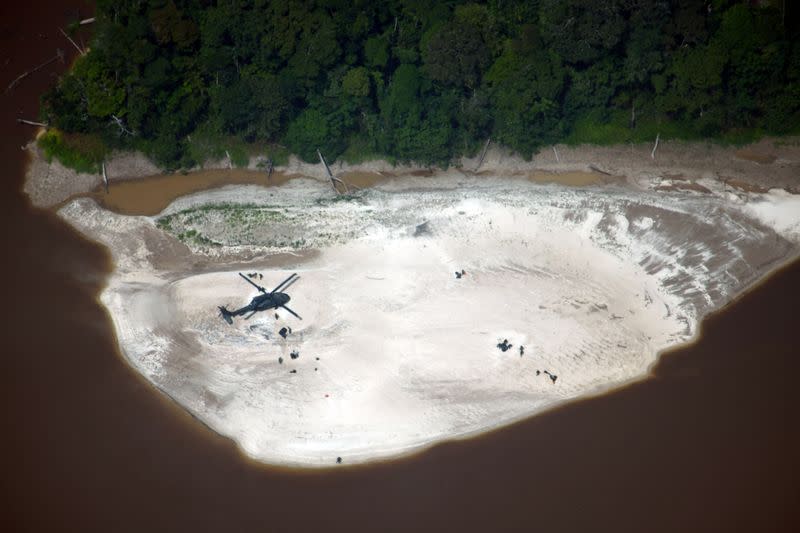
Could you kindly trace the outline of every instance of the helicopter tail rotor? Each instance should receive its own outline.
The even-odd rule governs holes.
[[[230,325],[232,325],[233,321],[232,319],[233,315],[225,306],[218,306],[220,313],[221,318],[222,318]]]

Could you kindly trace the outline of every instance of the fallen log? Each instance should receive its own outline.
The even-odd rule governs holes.
[[[48,127],[48,125],[49,124],[40,122],[17,118],[16,121],[19,123],[33,126],[42,127]]]
[[[63,29],[59,28],[59,30],[65,38],[67,38],[69,41],[77,50],[82,56],[86,54],[85,50],[80,47]]]
[[[104,183],[104,187],[107,195],[109,191],[109,183],[105,164],[106,163],[102,162],[102,174]]]
[[[34,73],[57,60],[61,60],[63,63],[64,57],[64,53],[62,49],[57,49],[54,57],[31,69],[25,72],[13,80],[9,85],[5,91],[8,92],[12,89],[21,81],[28,76]]]
[[[590,164],[589,166],[588,164],[588,168],[593,171],[604,175],[611,176],[612,174],[606,171],[605,171],[594,165]]]

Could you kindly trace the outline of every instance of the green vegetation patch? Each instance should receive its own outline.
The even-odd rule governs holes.
[[[175,236],[182,242],[202,247],[218,247],[223,245],[210,239],[194,229],[190,229],[179,233]]]
[[[252,234],[258,230],[269,225],[289,220],[288,215],[271,206],[259,206],[252,204],[211,204],[183,210],[173,214],[163,216],[156,219],[156,227],[173,235],[183,242],[191,243],[200,246],[219,246],[223,244],[202,233],[225,234],[237,240]]]
[[[39,147],[43,150],[49,163],[54,157],[65,166],[78,172],[94,174],[101,172],[101,164],[107,153],[107,148],[101,139],[96,135],[77,133],[65,133],[55,129],[48,129],[38,140]]]
[[[693,140],[702,138],[702,135],[683,122],[673,120],[663,117],[643,115],[637,118],[633,127],[630,126],[630,112],[617,111],[605,117],[600,112],[590,113],[574,122],[572,131],[565,137],[564,142],[571,145],[585,144],[606,145],[625,143],[641,143],[654,142],[657,136],[662,140],[675,139]]]

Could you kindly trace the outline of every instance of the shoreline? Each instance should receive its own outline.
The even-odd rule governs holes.
[[[572,146],[544,147],[528,162],[500,147],[491,145],[481,166],[477,168],[478,158],[462,158],[455,164],[445,169],[409,164],[392,165],[384,160],[374,160],[352,165],[339,160],[329,165],[336,175],[352,175],[356,185],[367,186],[381,179],[403,177],[423,177],[438,174],[458,173],[468,176],[525,176],[537,181],[561,183],[575,186],[624,181],[637,188],[667,191],[690,190],[706,193],[710,190],[703,182],[719,183],[735,192],[766,192],[773,189],[782,189],[792,194],[800,194],[800,137],[764,139],[742,147],[721,146],[707,141],[662,141],[653,159],[650,145]],[[70,200],[102,189],[102,176],[79,173],[65,167],[55,159],[49,164],[35,140],[23,147],[29,157],[23,189],[35,207],[56,208]],[[213,172],[236,174],[250,173],[253,184],[263,178],[264,172],[256,167],[261,158],[251,158],[247,168],[230,168],[227,161],[208,161],[202,166],[185,172],[166,174],[139,152],[114,153],[106,165],[111,188],[116,183]],[[274,169],[278,183],[294,177],[308,177],[328,181],[321,164],[303,162],[291,155],[289,163]],[[583,176],[568,178],[562,176],[576,173]]]

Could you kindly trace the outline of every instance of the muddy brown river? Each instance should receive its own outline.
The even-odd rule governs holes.
[[[13,119],[36,116],[37,97],[65,65],[55,64],[30,77],[0,99],[3,170],[2,218],[6,242],[2,342],[3,440],[3,510],[0,525],[4,531],[505,531],[795,531],[800,529],[800,449],[796,299],[800,293],[800,263],[789,266],[705,322],[698,343],[664,355],[648,380],[591,399],[579,401],[478,438],[442,444],[415,456],[385,463],[308,472],[264,467],[244,458],[230,441],[208,430],[139,377],[120,357],[110,319],[96,299],[110,271],[109,256],[101,246],[85,240],[50,212],[31,208],[20,191],[25,161],[20,147],[34,133]],[[53,55],[56,46],[71,51],[58,32],[66,11],[82,5],[78,0],[36,1],[2,5],[0,79],[3,89],[22,72]]]

